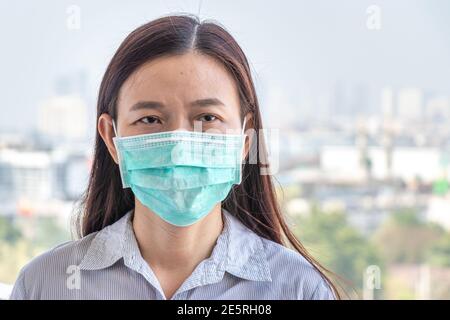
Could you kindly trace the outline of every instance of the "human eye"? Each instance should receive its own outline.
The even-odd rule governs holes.
[[[198,119],[200,120],[198,121],[207,122],[212,122],[218,119],[218,117],[212,114],[203,114],[205,115],[201,115]]]
[[[142,118],[137,121],[138,123],[142,123],[151,125],[152,124],[156,124],[161,123],[161,121],[158,117],[154,116],[147,116]]]

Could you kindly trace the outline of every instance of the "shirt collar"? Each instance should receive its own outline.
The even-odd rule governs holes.
[[[207,275],[212,275],[210,279],[205,279],[205,283],[219,281],[225,271],[238,277],[249,280],[258,281],[272,281],[263,241],[259,236],[242,224],[239,220],[226,210],[222,209],[224,220],[224,227],[218,239],[210,257],[201,263],[202,268],[195,269],[199,272],[203,269]],[[128,267],[134,267],[137,261],[143,262],[134,234],[132,223],[133,209],[113,224],[104,228],[96,234],[79,266],[80,270],[98,270],[106,268],[112,265],[122,258]],[[215,273],[208,269],[203,268],[213,268]]]
[[[225,209],[222,209],[225,223],[222,235],[227,238],[226,261],[225,270],[234,275],[248,280],[261,281],[271,281],[271,276],[263,241],[260,237],[241,223],[238,219]]]

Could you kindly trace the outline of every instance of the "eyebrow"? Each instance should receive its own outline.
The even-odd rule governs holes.
[[[216,98],[205,98],[207,99],[202,99],[196,100],[191,103],[191,106],[199,106],[201,107],[206,106],[217,105],[221,106],[225,106],[225,104],[223,102]]]
[[[136,103],[130,108],[130,111],[136,111],[144,109],[160,109],[164,107],[164,104],[160,103],[161,102],[149,101],[140,101]]]
[[[145,109],[159,109],[164,108],[164,104],[159,102],[153,101],[140,101],[136,103],[131,107],[130,111],[135,111]],[[193,107],[202,107],[215,105],[220,106],[226,106],[223,102],[216,98],[207,98],[205,99],[199,99],[192,102],[189,104]]]

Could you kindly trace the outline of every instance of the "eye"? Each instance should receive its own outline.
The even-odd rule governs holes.
[[[217,117],[211,114],[204,114],[206,115],[202,115],[199,119],[201,121],[207,122],[211,122],[217,119]]]
[[[144,117],[138,120],[138,122],[141,122],[147,124],[154,124],[161,123],[160,119],[154,116],[146,116],[148,117]]]

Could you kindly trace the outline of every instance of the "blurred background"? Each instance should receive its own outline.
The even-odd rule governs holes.
[[[436,0],[342,1],[198,1],[134,1],[126,3],[106,1],[19,1],[0,2],[0,36],[2,43],[0,66],[0,298],[7,298],[20,268],[33,257],[71,238],[69,221],[76,202],[86,186],[92,156],[95,127],[96,96],[102,76],[111,57],[126,35],[141,24],[170,13],[189,12],[221,23],[237,40],[249,58],[266,128],[279,129],[276,179],[282,207],[298,237],[320,262],[348,281],[353,299],[450,299],[450,2]]]

